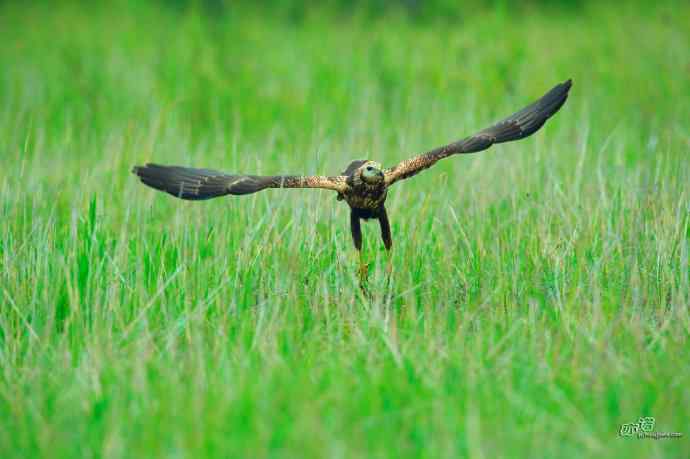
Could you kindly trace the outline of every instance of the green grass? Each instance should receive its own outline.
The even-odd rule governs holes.
[[[681,3],[646,6],[527,7],[484,10],[450,21],[414,21],[400,13],[375,18],[322,11],[296,19],[241,9],[213,18],[200,11],[120,3],[115,9],[38,3],[0,7],[0,457],[474,457],[689,457],[690,373],[687,363],[690,293],[690,107],[690,9]],[[252,173],[339,173],[351,159],[369,157],[387,165],[468,134],[521,107],[567,77],[575,79],[571,97],[560,113],[536,136],[473,156],[457,157],[391,189],[388,202],[394,238],[391,302],[385,301],[385,254],[375,224],[364,225],[365,249],[371,263],[372,300],[359,296],[346,206],[327,191],[267,191],[255,195],[189,203],[144,188],[129,172],[132,165],[152,161]],[[636,440],[617,437],[619,426],[642,416],[656,417],[656,431],[685,433],[681,440]]]

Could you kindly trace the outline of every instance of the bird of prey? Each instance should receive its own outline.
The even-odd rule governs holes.
[[[228,174],[213,170],[151,164],[133,167],[133,171],[144,184],[184,200],[203,200],[228,195],[245,195],[272,188],[320,188],[337,192],[337,200],[345,200],[350,207],[350,227],[355,248],[360,255],[360,281],[364,281],[366,267],[361,258],[362,238],[360,220],[378,219],[384,246],[389,253],[393,244],[388,216],[384,205],[389,187],[399,181],[409,178],[434,165],[440,160],[456,154],[473,153],[485,150],[495,144],[522,139],[536,132],[565,102],[572,84],[570,79],[555,86],[537,101],[497,123],[470,136],[403,161],[393,167],[385,169],[377,162],[367,159],[353,160],[340,175],[330,176],[265,176]]]

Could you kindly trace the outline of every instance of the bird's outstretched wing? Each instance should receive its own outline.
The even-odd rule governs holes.
[[[320,188],[342,192],[347,188],[346,177],[340,176],[272,176],[232,175],[208,169],[199,169],[175,166],[166,166],[148,163],[144,166],[135,166],[132,172],[138,176],[143,183],[151,187],[168,193],[179,198],[189,200],[203,200],[230,194],[235,195],[242,195],[254,193],[269,188]]]
[[[433,165],[438,161],[454,154],[478,152],[487,149],[494,144],[522,139],[536,132],[552,115],[556,113],[565,102],[572,84],[570,79],[557,85],[535,102],[494,125],[475,134],[450,144],[435,149],[404,161],[393,167],[384,171],[386,184],[390,185],[398,181],[411,177]]]

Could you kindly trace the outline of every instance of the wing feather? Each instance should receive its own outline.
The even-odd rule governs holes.
[[[340,176],[273,176],[233,175],[209,169],[200,169],[175,166],[167,166],[149,163],[144,166],[135,166],[132,171],[146,185],[185,200],[204,200],[226,195],[244,195],[254,193],[269,188],[321,188],[342,192],[347,188],[346,177]]]
[[[481,131],[476,134],[404,161],[384,172],[386,183],[390,185],[400,180],[411,177],[433,165],[440,160],[454,154],[479,152],[487,149],[494,144],[517,140],[527,137],[540,129],[548,119],[556,113],[566,101],[573,81],[569,79],[553,88],[538,100],[519,111],[492,126]]]

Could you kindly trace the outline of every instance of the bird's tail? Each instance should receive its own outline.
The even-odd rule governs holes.
[[[150,163],[143,166],[135,166],[132,170],[144,184],[158,190],[166,192],[178,198],[189,200],[204,200],[229,194],[228,183],[232,177],[214,170],[189,168],[176,166],[164,166]]]

